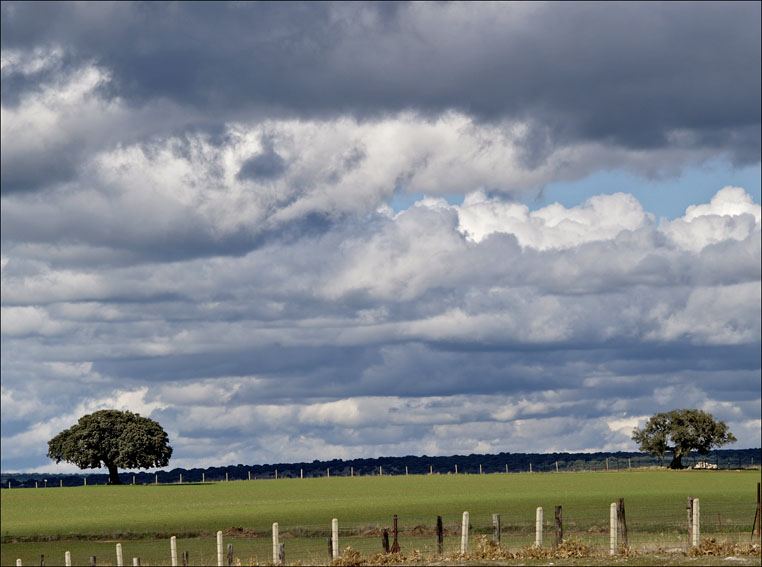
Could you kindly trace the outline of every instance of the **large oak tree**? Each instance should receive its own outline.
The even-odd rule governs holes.
[[[58,463],[63,460],[74,464],[81,468],[98,468],[105,466],[109,472],[109,484],[121,484],[117,468],[146,468],[167,466],[172,453],[167,434],[157,422],[129,411],[109,410],[100,410],[80,418],[77,424],[61,432],[48,442],[49,450],[47,455]]]
[[[681,458],[694,450],[703,455],[708,453],[713,447],[718,447],[737,440],[723,421],[717,421],[712,415],[698,409],[684,409],[661,413],[657,413],[649,419],[642,429],[636,427],[633,431],[632,439],[640,445],[640,450],[657,455],[661,458],[668,451],[673,452],[673,458],[668,468],[676,469],[683,468]]]

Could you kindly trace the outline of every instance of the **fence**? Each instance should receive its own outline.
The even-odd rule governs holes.
[[[621,471],[642,468],[662,467],[652,455],[634,454],[628,457],[614,456],[583,460],[569,457],[508,464],[492,458],[483,463],[470,462],[466,458],[462,464],[456,463],[420,466],[392,465],[339,466],[316,468],[265,468],[258,466],[254,470],[239,466],[232,471],[211,471],[177,469],[170,471],[121,473],[120,478],[123,484],[166,484],[288,478],[344,477],[365,476],[395,476],[429,474],[446,475],[450,474],[543,473],[553,472],[557,473],[591,471]],[[74,475],[62,477],[48,478],[33,476],[18,478],[3,473],[0,488],[39,488],[106,485],[109,478],[107,474]],[[749,450],[750,456],[736,457],[716,455],[703,456],[693,453],[683,458],[683,465],[689,468],[714,469],[760,469],[760,456],[751,455],[754,450]]]
[[[98,556],[85,551],[87,545],[94,546],[94,542],[84,542],[75,554],[67,550],[62,557],[48,557],[49,564],[82,565],[141,565],[216,565],[287,564],[299,561],[304,564],[322,564],[353,553],[368,558],[380,553],[401,552],[406,557],[467,555],[489,540],[491,548],[513,552],[548,551],[573,540],[589,555],[655,552],[688,552],[701,546],[703,537],[740,544],[759,543],[760,525],[759,484],[756,504],[751,498],[747,506],[739,506],[737,502],[707,501],[687,497],[684,506],[639,506],[621,499],[606,506],[559,505],[549,509],[537,508],[533,517],[504,510],[489,514],[470,514],[466,510],[460,516],[417,517],[394,517],[388,525],[342,525],[339,517],[330,523],[284,527],[275,522],[269,533],[255,533],[243,528],[232,528],[216,532],[216,538],[177,539],[174,535],[167,541],[131,541],[114,544],[98,543]],[[45,558],[33,559],[26,557],[26,565],[45,564]],[[759,554],[759,544],[751,552]],[[107,555],[104,546],[112,546]],[[24,565],[22,558],[15,565]]]

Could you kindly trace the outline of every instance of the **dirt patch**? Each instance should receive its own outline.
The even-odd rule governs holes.
[[[593,525],[587,531],[588,533],[595,534],[607,533],[609,530],[609,528],[601,527]]]
[[[232,527],[223,531],[223,536],[227,537],[236,538],[256,538],[260,536],[253,530],[247,528],[241,527]]]
[[[399,537],[411,536],[422,537],[436,537],[436,528],[425,525],[414,525],[416,526],[406,528],[399,530]],[[357,532],[356,536],[363,537],[382,537],[384,529],[387,529],[390,539],[392,536],[392,527],[368,526]],[[460,532],[460,526],[443,526],[443,535],[447,537],[457,536]]]
[[[383,528],[378,526],[374,527],[368,527],[363,530],[358,535],[362,537],[381,537],[383,534]]]
[[[436,535],[436,530],[430,527],[421,525],[417,525],[412,528],[408,530],[410,534],[416,536],[431,536]]]
[[[435,537],[437,533],[435,527],[421,525],[417,525],[402,532],[401,533],[406,535]],[[443,526],[443,535],[447,537],[455,536],[460,534],[460,526],[456,525],[450,526]]]

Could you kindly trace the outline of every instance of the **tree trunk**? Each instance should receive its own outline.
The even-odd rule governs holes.
[[[109,485],[118,485],[122,484],[119,478],[116,465],[106,464],[109,472]]]
[[[681,469],[685,468],[682,463],[681,458],[682,460],[682,455],[678,453],[674,453],[673,459],[672,460],[668,468],[673,469]]]

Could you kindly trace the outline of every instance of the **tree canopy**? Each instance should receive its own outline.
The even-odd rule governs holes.
[[[694,450],[703,455],[707,453],[714,447],[718,447],[737,440],[723,421],[716,420],[712,415],[698,409],[677,409],[664,413],[657,413],[649,419],[642,429],[636,427],[633,431],[632,439],[638,443],[640,450],[657,455],[661,458],[668,451],[673,452],[673,458],[669,468],[683,468],[681,458]]]
[[[109,484],[121,484],[118,475],[117,468],[146,468],[167,466],[172,453],[172,448],[169,444],[168,436],[158,422],[129,411],[109,410],[100,410],[80,418],[77,424],[61,432],[48,442],[49,449],[47,455],[58,463],[63,460],[72,463],[81,468],[98,468],[105,466],[109,472]]]

